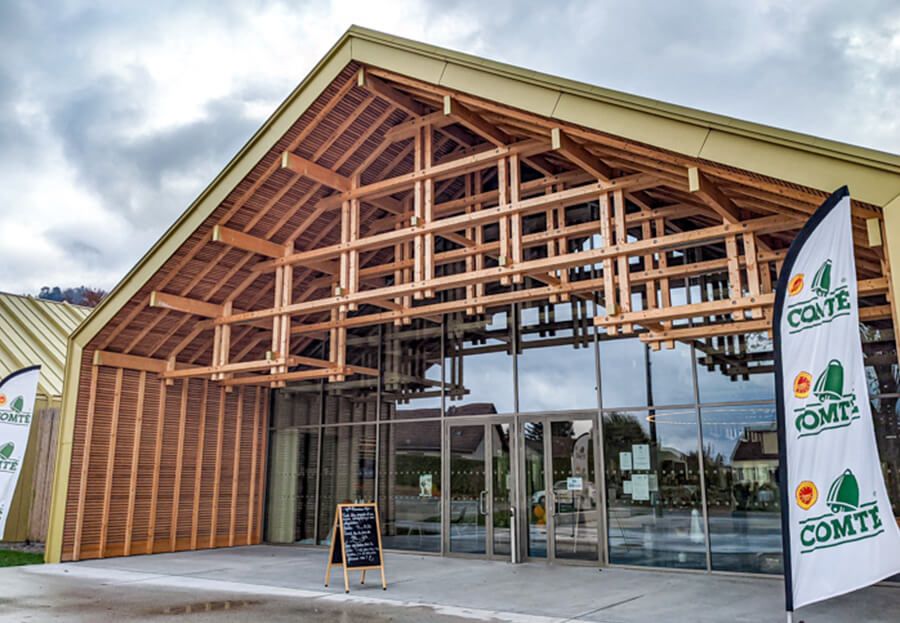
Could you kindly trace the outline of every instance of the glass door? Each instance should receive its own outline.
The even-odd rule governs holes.
[[[522,424],[523,448],[523,478],[529,516],[524,520],[526,537],[525,552],[531,559],[562,560],[599,561],[601,536],[597,454],[599,449],[595,416],[589,415],[582,417],[551,417],[530,418]]]
[[[447,452],[445,456],[449,490],[448,503],[444,518],[445,551],[451,554],[509,558],[514,550],[514,519],[512,487],[512,420],[492,418],[489,420],[456,420],[446,423]]]

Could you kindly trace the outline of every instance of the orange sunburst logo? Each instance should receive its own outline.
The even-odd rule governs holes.
[[[791,278],[788,285],[788,292],[790,296],[794,296],[800,293],[804,286],[804,273],[799,273]]]
[[[804,371],[799,373],[798,373],[793,382],[793,390],[795,397],[803,399],[807,398],[811,392],[812,384],[812,375],[809,373]]]
[[[816,485],[811,481],[803,481],[798,486],[795,492],[795,496],[797,504],[802,510],[808,510],[815,504],[818,499],[818,491]]]

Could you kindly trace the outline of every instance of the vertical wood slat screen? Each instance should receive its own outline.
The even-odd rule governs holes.
[[[167,387],[155,373],[92,365],[93,351],[84,352],[77,405],[63,541],[63,560],[69,560],[164,552],[260,543],[262,499],[264,494],[268,415],[268,389],[253,387],[236,388],[230,393],[217,383],[199,379],[179,380]],[[93,387],[93,414],[89,403]],[[82,489],[85,499],[78,503]],[[82,484],[82,472],[88,475]]]

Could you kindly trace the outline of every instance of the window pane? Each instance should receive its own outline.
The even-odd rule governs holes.
[[[546,411],[589,408],[597,408],[595,348],[593,341],[592,316],[583,300],[570,303],[527,308],[521,311],[522,338],[518,366],[519,411]],[[573,305],[577,319],[573,321]]]
[[[646,347],[636,338],[626,338],[624,339],[602,340],[599,347],[600,353],[601,387],[602,404],[604,408],[647,406],[646,362],[645,357]]]
[[[733,336],[714,337],[695,342],[699,391],[701,403],[709,403],[766,400],[774,400],[774,365],[772,341],[766,333],[750,333]]]
[[[717,570],[763,573],[782,573],[780,496],[777,478],[778,458],[777,426],[774,406],[703,408],[702,416],[705,474],[712,559],[712,568]]]
[[[679,405],[695,403],[692,370],[691,347],[683,342],[675,342],[675,347],[671,349],[662,348],[658,351],[650,351],[650,403],[654,405]]]
[[[375,421],[377,414],[377,380],[372,378],[358,379],[354,378],[343,382],[325,383],[325,413],[324,420],[326,424],[341,424],[371,422]]]
[[[322,447],[322,462],[320,512],[318,535],[320,542],[329,543],[336,504],[374,501],[375,469],[375,425],[355,425],[323,428]]]
[[[276,393],[275,400],[275,406],[272,419],[272,428],[281,429],[292,427],[315,425],[319,423],[320,417],[320,399],[321,387],[319,383],[304,383],[284,389]]]
[[[463,316],[447,317],[447,354],[445,362],[445,378],[447,399],[447,416],[497,414],[514,412],[514,398],[511,330],[508,309],[482,317],[473,318]]]
[[[436,552],[441,551],[441,420],[382,425],[380,444],[379,487],[379,505],[382,518],[383,547],[397,549]]]
[[[706,551],[700,488],[696,411],[692,410],[658,411],[654,416],[644,412],[612,412],[604,415],[605,456],[607,477],[609,555],[611,563],[666,567],[706,569]]]
[[[293,542],[314,543],[315,498],[317,473],[316,468],[318,432],[314,430],[285,429],[273,431],[270,441],[271,447],[269,462],[268,495],[268,506],[266,520],[266,540],[275,543],[289,543]]]
[[[900,389],[900,371],[898,371],[896,347],[893,330],[889,327],[878,327],[873,323],[861,324],[860,323],[860,332],[863,348],[866,373],[870,395],[899,393]]]
[[[443,327],[433,322],[415,321],[412,325],[404,327],[383,326],[383,395],[385,409],[382,414],[382,419],[400,419],[441,417],[441,393],[442,371],[441,338]]]

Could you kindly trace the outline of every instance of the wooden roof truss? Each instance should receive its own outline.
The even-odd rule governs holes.
[[[594,296],[601,307],[593,322],[610,335],[637,334],[653,348],[671,348],[676,340],[699,340],[770,329],[776,277],[789,242],[823,198],[820,192],[556,122],[375,68],[351,67],[302,119],[278,153],[272,152],[133,302],[99,337],[95,363],[154,371],[167,379],[204,377],[229,387],[248,384],[278,387],[298,380],[378,374],[375,368],[347,363],[347,330],[384,323],[409,324],[414,317],[439,322],[443,313],[478,315],[495,306],[542,301],[553,303]],[[888,264],[870,229],[881,229],[880,209],[854,201],[854,223],[863,313],[867,320],[890,318]],[[700,277],[717,281],[719,296],[676,304],[671,295],[675,286]],[[586,206],[591,218],[573,222],[570,213],[574,206]],[[309,346],[326,342],[327,356],[311,357]]]

